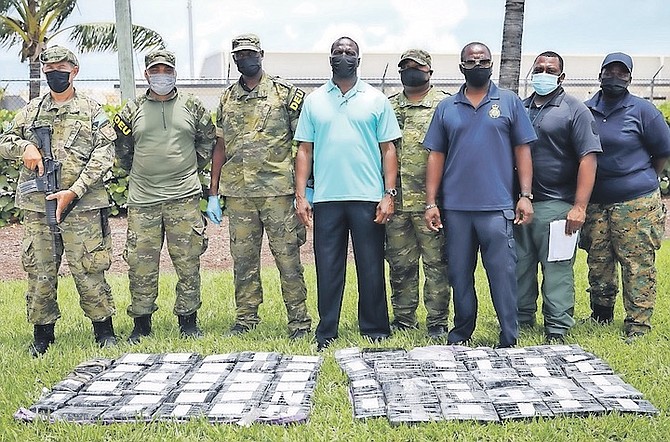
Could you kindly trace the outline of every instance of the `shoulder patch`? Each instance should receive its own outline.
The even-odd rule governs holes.
[[[295,111],[299,110],[301,106],[304,99],[305,95],[304,91],[301,90],[296,88],[292,98],[288,105],[288,108],[293,111]]]
[[[111,142],[115,140],[117,137],[116,133],[112,126],[112,125],[107,122],[102,124],[100,128],[100,132],[107,140]]]
[[[113,123],[116,129],[122,133],[123,135],[128,136],[130,135],[132,131],[129,123],[125,122],[120,116],[119,114],[114,115],[114,119]]]

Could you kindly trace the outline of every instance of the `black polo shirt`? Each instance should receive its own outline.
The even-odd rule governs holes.
[[[537,141],[531,143],[531,150],[533,166],[533,181],[532,190],[535,201],[560,200],[573,204],[575,196],[579,159],[592,152],[598,153],[602,151],[593,116],[584,103],[569,95],[559,86],[550,100],[540,107],[536,107],[533,103],[534,94],[524,100],[524,107],[528,110],[531,121],[538,137]]]

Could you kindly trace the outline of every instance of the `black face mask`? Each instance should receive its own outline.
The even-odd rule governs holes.
[[[627,91],[628,81],[620,79],[615,77],[609,78],[601,78],[601,88],[605,96],[610,98],[614,98],[621,97]]]
[[[339,54],[330,57],[330,62],[332,70],[334,76],[340,78],[349,78],[353,77],[356,73],[358,62],[358,57],[353,55]]]
[[[57,93],[61,93],[65,91],[70,85],[69,78],[71,72],[55,71],[51,71],[44,74],[46,75],[47,83],[51,90]]]
[[[472,69],[462,69],[466,82],[473,87],[480,88],[487,84],[492,73],[492,67],[486,68],[476,67]]]
[[[235,61],[239,72],[243,75],[247,77],[253,77],[258,73],[261,68],[261,59],[259,55],[254,57],[246,57],[236,60]]]
[[[421,86],[427,83],[430,78],[430,73],[422,71],[416,68],[408,68],[400,71],[400,76],[402,84],[406,86],[414,87]]]

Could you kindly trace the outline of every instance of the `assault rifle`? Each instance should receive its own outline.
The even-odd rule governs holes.
[[[42,152],[42,159],[44,167],[44,172],[42,176],[36,176],[35,179],[19,184],[18,189],[22,194],[28,194],[36,192],[44,192],[45,196],[53,194],[60,190],[60,176],[62,164],[53,158],[51,147],[51,129],[49,126],[31,127],[31,129],[38,141],[38,146]],[[62,253],[62,246],[61,235],[56,215],[57,205],[57,200],[45,200],[46,221],[51,233],[52,239],[52,256],[57,263]]]

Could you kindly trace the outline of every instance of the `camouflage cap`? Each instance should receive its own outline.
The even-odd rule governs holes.
[[[172,52],[164,49],[160,49],[151,52],[145,56],[145,65],[147,69],[157,64],[162,64],[175,68],[175,54]]]
[[[261,46],[260,39],[257,35],[253,34],[243,34],[236,37],[232,40],[232,53],[244,50],[249,50],[257,52],[261,52]]]
[[[431,55],[427,52],[423,50],[419,49],[409,49],[402,54],[398,65],[400,67],[403,61],[408,60],[412,60],[421,65],[431,67],[431,61],[432,63]]]
[[[53,46],[46,49],[40,54],[39,59],[42,64],[53,63],[64,61],[69,62],[75,66],[79,66],[78,60],[74,53],[68,49],[64,47],[60,46]]]

